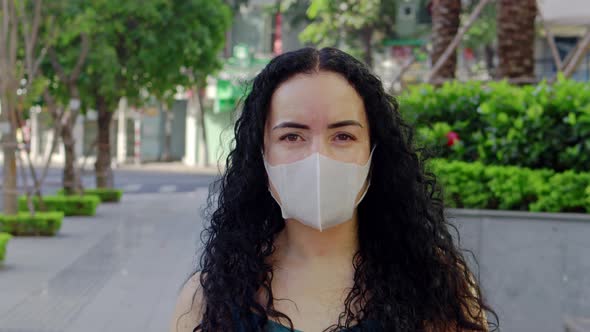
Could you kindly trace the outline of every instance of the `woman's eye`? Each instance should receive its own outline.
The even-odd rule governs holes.
[[[341,133],[341,134],[336,135],[336,139],[340,141],[343,141],[354,140],[354,137],[348,134]]]
[[[299,138],[300,140],[300,136],[296,134],[288,134],[283,136],[279,139],[282,141],[294,142],[298,141]]]

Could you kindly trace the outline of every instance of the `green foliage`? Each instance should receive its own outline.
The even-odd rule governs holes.
[[[527,210],[531,204],[544,195],[538,191],[545,185],[546,179],[550,178],[555,173],[550,170],[540,170],[532,171],[527,168],[523,168],[512,166],[486,166],[484,170],[486,184],[488,189],[491,194],[491,198],[488,204],[488,208],[507,210]]]
[[[95,196],[99,198],[102,203],[111,202],[119,202],[121,199],[123,194],[123,190],[110,188],[93,188],[89,189],[84,189],[84,195]],[[61,189],[57,191],[57,195],[65,195],[65,189]],[[74,193],[70,196],[76,196]]]
[[[55,8],[57,39],[55,45],[58,60],[67,75],[71,73],[76,64],[81,47],[81,34],[88,34],[90,43],[90,50],[81,75],[77,83],[83,108],[114,110],[121,97],[126,96],[134,106],[146,102],[146,92],[164,101],[172,100],[177,85],[187,86],[202,83],[209,74],[221,67],[219,53],[224,44],[225,33],[229,27],[231,16],[230,8],[220,0],[156,0],[134,1],[103,0],[91,1],[70,1],[60,0]],[[57,79],[51,65],[47,62],[43,67],[52,83],[53,93],[61,97],[62,103],[66,103],[69,98],[67,87]]]
[[[462,43],[463,47],[476,48],[479,46],[494,44],[497,34],[496,6],[492,3],[485,6],[479,17],[463,37]],[[467,6],[461,16],[461,21],[466,22],[468,17],[478,3],[476,1],[472,1],[470,5]]]
[[[96,209],[100,202],[100,198],[96,196],[84,195],[86,196],[70,196],[57,195],[53,196],[43,196],[43,202],[48,211],[57,211],[62,212],[66,216],[94,216],[96,213]],[[26,197],[21,196],[18,203],[19,207],[19,211],[28,211],[28,209]],[[38,197],[31,197],[36,211],[40,209]]]
[[[546,211],[557,212],[561,211],[568,212],[590,212],[590,205],[588,201],[590,197],[587,193],[588,188],[590,188],[590,173],[577,173],[573,171],[567,171],[560,174],[556,174],[540,187],[541,189],[540,199],[530,206],[532,211]]]
[[[578,173],[570,171],[559,173],[545,169],[536,170],[511,166],[487,166],[479,162],[470,163],[440,159],[433,159],[428,163],[428,167],[436,176],[443,189],[445,203],[447,207],[466,208],[514,210],[548,212],[590,212],[590,173]]]
[[[364,59],[368,55],[363,53],[366,45],[361,44],[369,39],[369,43],[374,47],[379,47],[383,38],[392,34],[395,22],[398,1],[370,0],[340,0],[336,1],[322,0],[312,0],[307,11],[307,15],[311,22],[300,35],[300,41],[310,43],[319,47],[345,45],[344,49],[353,55]]]
[[[432,160],[430,165],[433,173],[437,175],[443,186],[446,201],[445,202],[449,207],[464,208],[488,208],[489,194],[485,190],[485,176],[483,164],[478,163],[464,163],[455,161],[447,162],[443,160]]]
[[[38,212],[33,216],[27,212],[20,212],[15,215],[4,215],[0,214],[0,232],[5,232],[17,236],[55,236],[60,229],[62,222],[64,216],[62,212],[57,212]]]
[[[419,144],[428,147],[435,152],[436,156],[454,160],[471,161],[480,161],[486,164],[505,164],[535,168],[548,168],[560,171],[571,169],[581,171],[590,170],[590,84],[560,78],[554,85],[543,82],[535,86],[513,86],[505,82],[494,82],[484,85],[478,82],[448,82],[437,88],[427,85],[421,85],[411,88],[400,97],[401,111],[406,119],[417,127]],[[446,128],[458,133],[462,143],[461,149],[455,147],[451,149],[443,145],[440,128]]]
[[[6,251],[6,247],[8,242],[11,238],[11,235],[7,233],[0,233],[0,262],[1,262],[5,259]]]
[[[89,41],[89,52],[97,52],[94,43],[90,40],[93,33],[99,29],[98,23],[99,15],[93,6],[82,1],[57,0],[51,2],[51,5],[46,7],[49,14],[55,19],[50,28],[53,29],[54,40],[50,46],[52,51],[46,56],[42,65],[42,70],[50,90],[52,96],[54,96],[61,105],[67,105],[72,97],[69,90],[68,84],[78,85],[78,81],[68,82],[59,79],[58,74],[52,64],[52,57],[54,57],[63,74],[69,78],[77,65],[82,49],[82,34],[88,35]],[[80,69],[84,69],[84,65],[88,63],[88,57],[85,58]],[[82,91],[83,97],[85,91]]]

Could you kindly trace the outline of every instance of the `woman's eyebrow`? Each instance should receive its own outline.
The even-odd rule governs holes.
[[[309,126],[302,124],[294,122],[283,122],[273,127],[272,130],[283,128],[288,128],[305,129],[309,129]]]
[[[363,128],[363,127],[358,121],[352,120],[344,120],[346,121],[342,121],[330,124],[329,126],[328,124],[328,129],[333,129],[348,126],[357,126],[361,128]]]
[[[326,127],[329,129],[333,129],[348,126],[359,126],[357,127],[363,128],[363,127],[358,121],[352,120],[343,120],[345,121],[341,121],[330,124]],[[284,128],[288,128],[303,129],[307,130],[310,129],[309,126],[302,124],[294,122],[283,122],[273,127],[272,130]]]

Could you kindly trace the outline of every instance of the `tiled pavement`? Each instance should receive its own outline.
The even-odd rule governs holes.
[[[188,193],[147,194],[126,196],[121,204],[100,206],[96,218],[66,218],[58,236],[51,238],[15,238],[9,243],[7,259],[0,268],[0,332],[19,332],[167,331],[177,293],[193,266],[198,235],[201,229],[200,208],[206,197],[206,189]]]

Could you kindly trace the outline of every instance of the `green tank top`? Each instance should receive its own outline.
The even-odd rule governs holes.
[[[341,330],[341,332],[358,332],[362,331],[371,332],[382,332],[377,322],[367,320],[361,322],[357,325],[353,327],[346,329]],[[269,320],[265,328],[265,332],[288,332],[292,331],[287,327],[277,322]],[[242,331],[243,327],[240,321],[236,321],[236,326],[238,331]],[[261,317],[255,313],[252,313],[253,318],[260,321]],[[294,332],[304,332],[299,330],[295,329]]]
[[[341,330],[341,332],[383,332],[383,330],[378,322],[370,320],[365,320],[367,321],[362,321],[357,325],[353,327],[346,329]],[[291,332],[288,327],[276,322],[269,320],[265,327],[265,332]],[[241,332],[247,332],[243,320],[242,322],[236,312],[234,315],[233,322],[235,328],[234,331]],[[252,311],[250,319],[252,319],[254,323],[258,322],[263,318]],[[304,332],[296,329],[295,328],[294,332]],[[198,327],[196,327],[193,332],[197,331]]]

